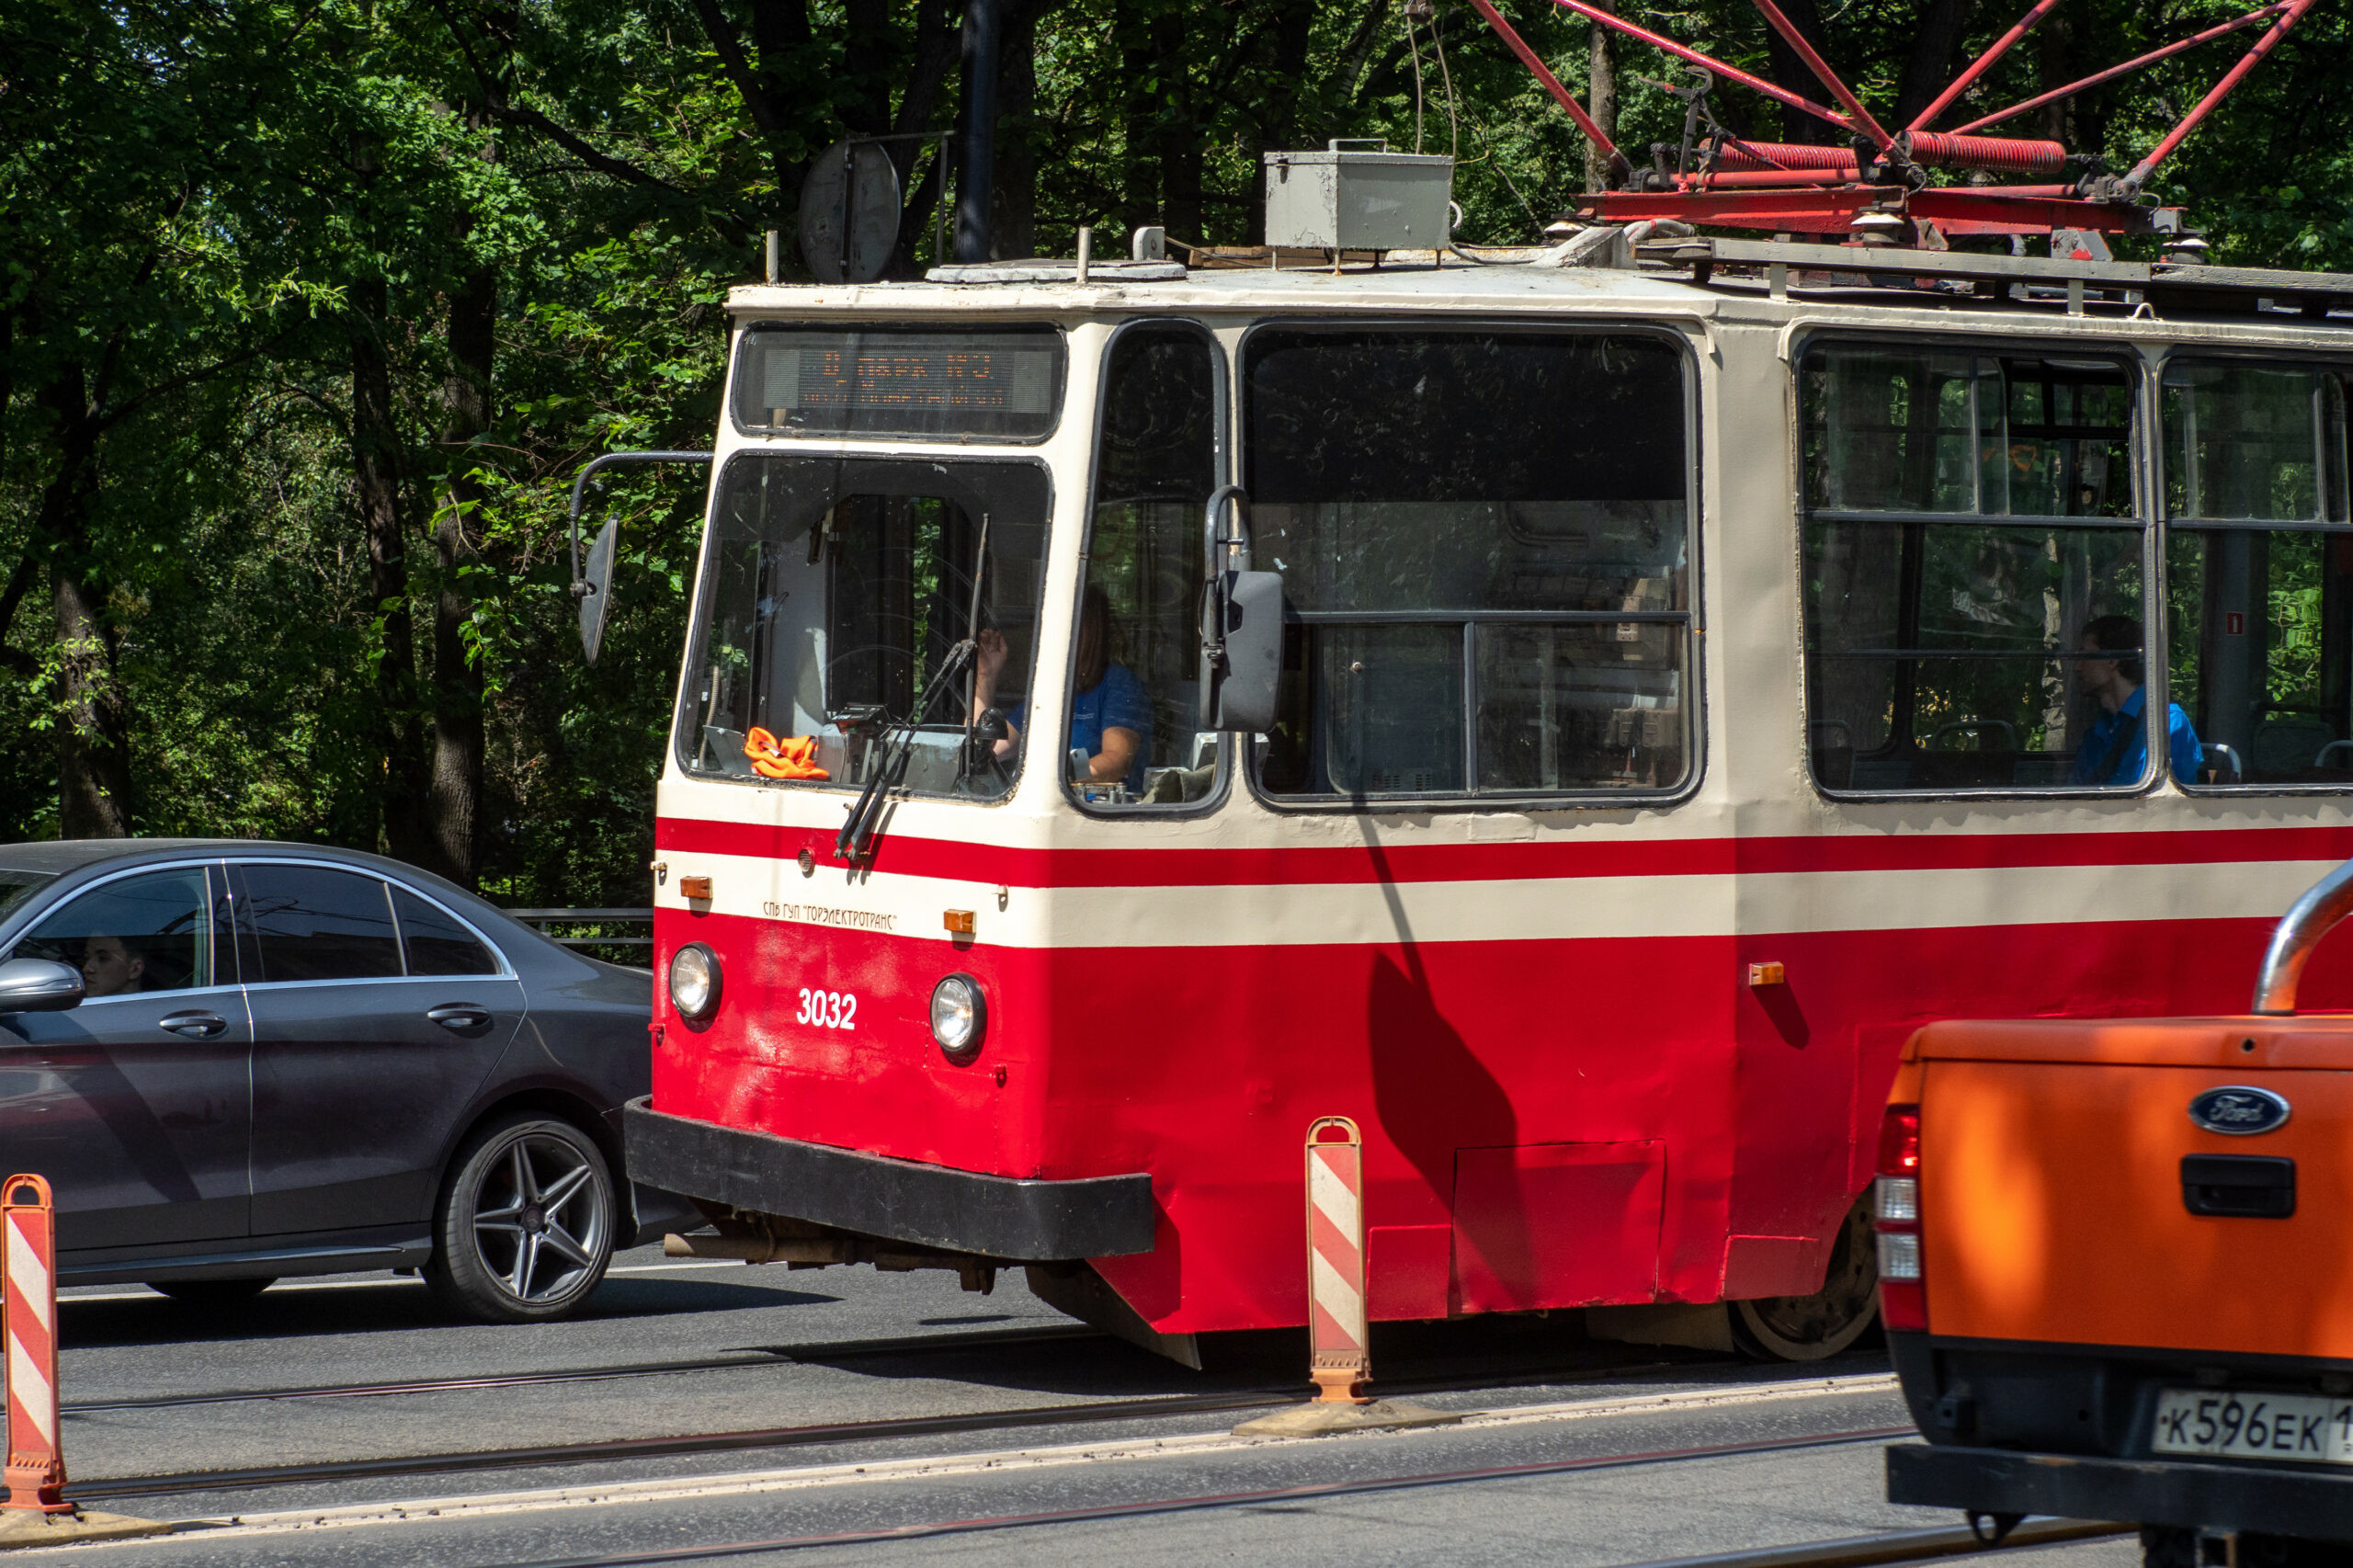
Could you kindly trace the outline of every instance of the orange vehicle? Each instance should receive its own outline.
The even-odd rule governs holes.
[[[1876,1210],[1882,1310],[1896,1371],[1926,1443],[1889,1450],[1890,1500],[1963,1508],[1981,1535],[2006,1533],[2023,1515],[2054,1515],[2138,1523],[2150,1568],[2353,1562],[2353,1015],[2295,1016],[2297,982],[2315,946],[2353,907],[2353,863],[2310,889],[2275,929],[2247,1016],[2149,1019],[1940,1022],[1918,1031],[1906,1044],[1882,1125]]]

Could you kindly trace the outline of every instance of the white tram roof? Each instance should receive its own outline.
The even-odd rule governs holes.
[[[2084,262],[1949,252],[1880,250],[1782,242],[1688,237],[1622,246],[1586,246],[1587,259],[1563,259],[1564,247],[1391,254],[1378,263],[1352,256],[1337,268],[1286,252],[1280,267],[1233,261],[1188,269],[1177,262],[1097,261],[1081,284],[1073,260],[1040,259],[936,268],[925,280],[834,285],[744,285],[731,290],[728,308],[736,317],[1226,313],[1620,312],[1669,315],[1752,315],[1740,302],[1767,306],[1769,313],[1828,305],[2041,319],[2075,317],[2071,325],[2177,320],[2211,326],[2221,318],[2265,327],[2353,328],[2353,275],[2266,270],[2155,262]]]

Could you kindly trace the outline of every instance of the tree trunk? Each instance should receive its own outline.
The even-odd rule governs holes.
[[[1197,239],[1204,234],[1201,176],[1200,131],[1194,118],[1192,82],[1188,66],[1188,11],[1182,6],[1171,6],[1154,24],[1153,51],[1163,92],[1157,124],[1158,157],[1162,191],[1162,224],[1171,232]]]
[[[1286,0],[1278,13],[1275,28],[1271,75],[1278,87],[1268,99],[1270,113],[1258,129],[1250,149],[1252,163],[1249,205],[1245,215],[1243,244],[1256,245],[1265,243],[1266,152],[1291,150],[1297,145],[1298,105],[1305,85],[1315,17],[1314,0]],[[1187,236],[1206,244],[1206,235]]]
[[[993,209],[995,250],[1000,257],[1020,258],[1037,255],[1036,218],[1038,163],[1036,113],[1038,81],[1034,54],[1039,6],[1007,1],[1000,44],[998,141],[995,153]]]
[[[1608,28],[1596,24],[1590,29],[1589,92],[1587,112],[1602,133],[1616,142],[1618,100],[1614,63],[1614,33]],[[1588,142],[1585,153],[1585,189],[1590,193],[1608,189],[1608,161]],[[1616,12],[1612,0],[1593,0],[1598,8]]]
[[[1199,241],[1199,235],[1184,232],[1167,220],[1163,197],[1156,106],[1140,85],[1152,74],[1154,63],[1151,38],[1131,20],[1129,27],[1131,35],[1122,52],[1120,77],[1125,88],[1122,136],[1124,162],[1125,227],[1161,225],[1185,238]]]
[[[1960,50],[1972,7],[1969,0],[1931,0],[1916,20],[1913,44],[1903,75],[1893,116],[1884,126],[1893,134],[1900,131],[1944,89],[1957,73]]]
[[[1767,28],[1770,77],[1779,87],[1819,104],[1829,95],[1798,54],[1775,29]],[[1836,127],[1788,105],[1779,105],[1783,141],[1835,144],[1847,140]],[[1816,52],[1826,58],[1824,31],[1815,0],[1782,0],[1781,11]]]
[[[107,592],[90,557],[90,524],[98,485],[97,447],[101,424],[89,405],[86,382],[80,366],[71,366],[40,390],[38,401],[53,422],[60,450],[58,469],[45,488],[33,528],[33,540],[51,546],[52,594],[61,672],[52,727],[59,778],[61,833],[66,838],[119,838],[132,833],[129,699],[118,678],[119,639],[105,612]]]
[[[352,449],[357,506],[369,554],[370,598],[379,620],[377,689],[377,744],[383,760],[382,835],[386,851],[399,858],[425,864],[434,858],[426,772],[416,754],[417,700],[414,625],[399,502],[399,439],[392,402],[390,369],[382,339],[389,308],[388,287],[380,278],[359,280],[351,288]]]
[[[472,446],[488,428],[499,280],[497,268],[486,266],[471,274],[449,303],[448,331],[450,367],[443,387],[443,478],[432,530],[437,573],[433,633],[433,677],[429,803],[434,855],[430,869],[472,888],[480,873],[480,824],[484,764],[483,671],[468,654],[464,635],[473,605],[460,586],[460,568],[475,555],[471,517],[483,500],[483,488],[472,473],[478,458]]]
[[[54,422],[60,450],[59,466],[43,494],[33,538],[51,546],[53,608],[60,659],[59,687],[52,730],[59,774],[61,832],[67,838],[129,836],[131,830],[128,701],[116,678],[117,638],[104,618],[105,591],[88,560],[89,524],[97,487],[97,423],[88,404],[86,383],[80,367],[74,365],[42,389],[38,399]]]

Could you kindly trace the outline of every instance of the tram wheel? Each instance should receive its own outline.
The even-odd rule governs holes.
[[[1876,1321],[1878,1312],[1876,1252],[1867,1195],[1852,1208],[1834,1244],[1823,1288],[1813,1294],[1733,1301],[1729,1320],[1734,1341],[1746,1355],[1760,1360],[1802,1362],[1826,1358],[1851,1347]]]

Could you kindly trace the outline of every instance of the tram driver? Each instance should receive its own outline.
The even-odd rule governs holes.
[[[1103,588],[1090,585],[1084,595],[1066,750],[1086,754],[1086,781],[1142,789],[1145,766],[1152,754],[1154,725],[1152,701],[1140,679],[1127,666],[1109,658],[1111,642],[1110,608]],[[977,632],[977,673],[973,700],[975,713],[991,707],[996,684],[1009,658],[1008,645],[1001,631],[991,626]],[[997,756],[1010,756],[1017,746],[1028,707],[1026,698],[1006,710],[1007,735],[994,745]]]
[[[2116,614],[2097,617],[2085,626],[2077,671],[2078,684],[2100,707],[2075,757],[2074,778],[2078,785],[2127,786],[2140,779],[2146,758],[2142,622],[2129,616]],[[2177,781],[2197,783],[2204,749],[2180,705],[2169,703],[2166,716],[2170,767]]]

